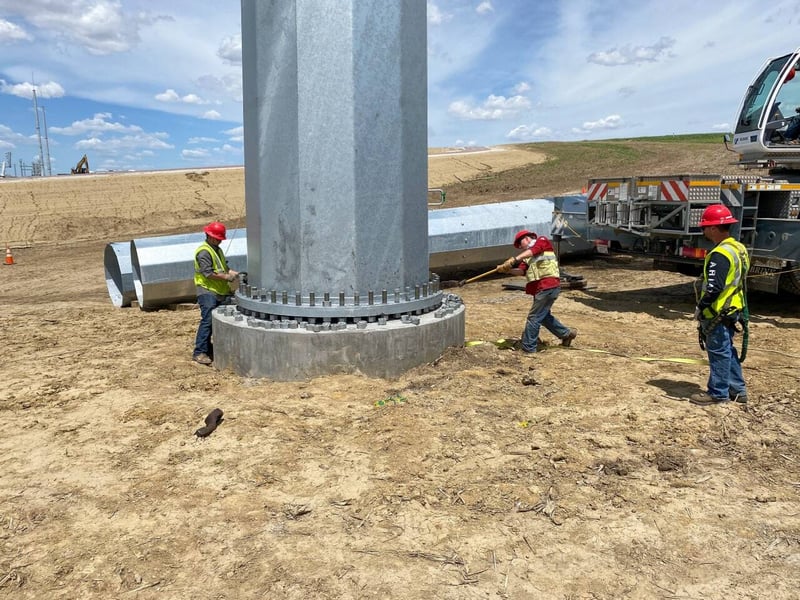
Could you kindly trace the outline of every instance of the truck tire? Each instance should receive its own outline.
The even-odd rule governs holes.
[[[780,278],[779,283],[780,289],[785,292],[800,296],[800,272],[796,271],[790,271],[792,272],[783,273]]]

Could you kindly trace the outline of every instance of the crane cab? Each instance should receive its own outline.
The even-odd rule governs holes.
[[[733,151],[740,154],[739,165],[747,167],[800,169],[800,48],[793,53],[768,60],[748,88],[739,110],[733,137]]]

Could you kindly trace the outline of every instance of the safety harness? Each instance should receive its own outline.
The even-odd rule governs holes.
[[[738,331],[742,331],[742,349],[739,355],[738,362],[743,363],[746,357],[749,340],[749,321],[750,315],[747,300],[747,273],[749,269],[749,260],[746,249],[740,242],[726,243],[727,239],[711,252],[718,250],[724,254],[728,254],[720,249],[723,245],[733,249],[731,256],[738,260],[738,277],[735,276],[735,288],[727,296],[719,311],[714,311],[710,306],[706,309],[713,314],[711,319],[702,319],[698,324],[698,341],[701,349],[705,351],[707,335],[722,322]],[[741,293],[742,305],[741,309],[731,305],[733,298]],[[706,289],[704,284],[702,291],[699,295],[695,286],[696,301]],[[742,324],[742,330],[737,329],[737,322]],[[731,264],[734,269],[737,265]]]

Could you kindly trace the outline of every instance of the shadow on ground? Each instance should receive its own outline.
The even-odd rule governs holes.
[[[696,383],[670,379],[652,379],[645,382],[649,385],[659,388],[668,396],[677,400],[687,400],[692,394],[704,391],[704,388]]]

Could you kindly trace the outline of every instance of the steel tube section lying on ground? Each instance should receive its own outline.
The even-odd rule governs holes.
[[[428,212],[429,269],[439,275],[495,266],[513,253],[511,242],[516,232],[524,228],[540,234],[552,235],[553,211],[569,226],[563,232],[560,255],[591,251],[593,245],[577,236],[586,232],[585,213],[585,197],[530,199],[511,202],[432,210]],[[202,233],[186,234],[137,239],[130,242],[115,242],[108,245],[105,258],[109,293],[115,306],[129,306],[134,297],[142,308],[154,308],[174,303],[195,301],[193,253],[205,237]],[[247,251],[246,228],[228,231],[229,238],[222,245],[231,268],[238,271],[247,270]]]
[[[130,242],[130,255],[135,295],[141,309],[152,309],[174,303],[192,301],[196,298],[194,280],[194,254],[197,248],[206,239],[203,233],[193,233],[161,237],[135,239]],[[247,259],[246,229],[228,230],[228,239],[221,243],[229,268],[238,271],[246,271]]]
[[[129,242],[114,242],[107,244],[104,253],[104,265],[107,288],[112,302],[116,307],[128,307],[136,297],[133,279]]]
[[[439,274],[493,266],[503,261],[514,253],[512,242],[516,233],[523,228],[540,234],[549,235],[554,204],[552,199],[529,199],[517,201],[429,211],[428,227],[430,260],[430,270]]]

